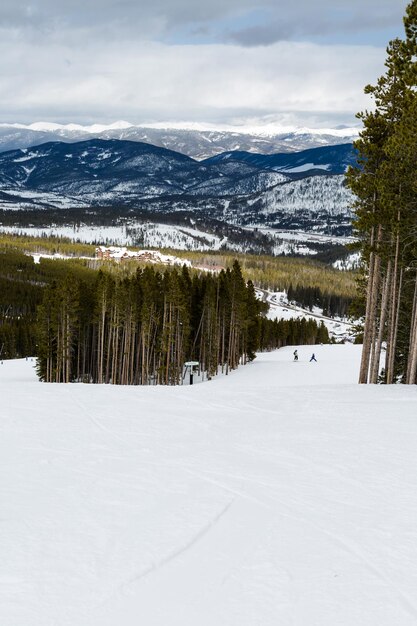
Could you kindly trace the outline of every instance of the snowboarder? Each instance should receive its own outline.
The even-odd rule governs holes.
[[[314,361],[317,362],[317,360],[314,353],[313,353],[310,359],[310,362]]]
[[[298,352],[296,349],[293,354],[294,354],[294,361],[298,361]]]

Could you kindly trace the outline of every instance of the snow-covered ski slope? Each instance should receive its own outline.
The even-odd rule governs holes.
[[[313,310],[306,309],[299,306],[294,303],[289,303],[285,292],[272,292],[258,289],[257,292],[259,296],[269,304],[269,310],[266,316],[270,319],[286,320],[293,319],[298,319],[315,320],[319,325],[322,321],[328,330],[330,338],[337,340],[347,340],[354,341],[355,335],[354,322],[345,319],[328,317],[323,314],[323,310],[318,307],[313,307]]]
[[[32,361],[17,361],[0,364],[1,421],[0,482],[0,625],[13,626],[413,626],[417,623],[417,389],[413,387],[356,386],[359,346],[314,346],[318,363],[308,363],[312,348],[299,346],[300,362],[292,362],[293,347],[263,355],[231,375],[191,387],[171,388],[40,384],[34,378]]]

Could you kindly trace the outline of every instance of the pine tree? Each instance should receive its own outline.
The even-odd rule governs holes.
[[[356,195],[356,228],[362,239],[362,252],[367,272],[366,305],[363,338],[363,347],[359,383],[377,383],[383,343],[386,344],[385,376],[387,384],[404,377],[404,354],[408,349],[404,336],[402,324],[407,322],[407,275],[412,256],[411,249],[406,243],[415,225],[415,217],[410,200],[410,175],[415,168],[412,148],[407,152],[406,147],[415,132],[415,88],[416,83],[415,62],[416,1],[408,6],[405,22],[406,34],[405,42],[399,39],[390,42],[387,50],[386,71],[375,86],[368,86],[365,91],[371,95],[375,102],[375,111],[360,114],[364,128],[355,146],[359,154],[359,166],[350,170],[348,174],[348,184]],[[409,334],[412,343],[412,329]],[[410,363],[410,377],[413,368]]]

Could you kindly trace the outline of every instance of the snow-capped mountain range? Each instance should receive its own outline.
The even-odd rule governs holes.
[[[300,152],[271,155],[256,155],[244,152],[229,152],[200,162],[180,153],[138,142],[91,139],[87,141],[70,144],[54,142],[27,149],[11,151],[0,154],[0,208],[27,209],[34,208],[94,206],[125,206],[136,207],[150,201],[154,209],[164,212],[182,209],[206,211],[210,200],[209,214],[218,219],[239,224],[260,224],[274,227],[319,229],[331,220],[334,225],[349,224],[351,196],[344,184],[344,173],[348,165],[355,161],[355,155],[350,144],[312,149]]]
[[[40,122],[27,125],[21,124],[0,124],[0,152],[20,148],[26,148],[52,141],[60,141],[71,143],[96,138],[138,141],[181,152],[196,159],[201,160],[229,151],[243,151],[266,154],[273,154],[279,152],[292,152],[321,146],[352,142],[357,136],[358,130],[354,128],[330,129],[317,129],[275,126],[234,127],[230,126],[214,127],[202,124],[165,124],[135,125],[128,122],[121,121],[109,125],[97,124],[86,126],[75,124],[59,124]]]
[[[100,207],[110,207],[114,214],[126,209],[156,212],[161,215],[184,211],[238,226],[312,231],[330,235],[350,235],[352,197],[344,182],[344,174],[348,166],[355,163],[356,156],[351,143],[311,149],[295,153],[283,153],[264,155],[241,151],[228,152],[200,161],[178,152],[141,142],[121,140],[93,139],[74,143],[52,142],[33,147],[0,153],[0,209],[27,210],[87,207],[100,213]]]

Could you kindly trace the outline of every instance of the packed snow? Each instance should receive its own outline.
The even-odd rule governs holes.
[[[399,386],[360,386],[356,384],[360,347],[349,345],[298,347],[300,361],[292,362],[293,347],[265,354],[233,373],[193,387],[120,387],[74,384],[44,384],[37,382],[31,359],[0,364],[0,385],[2,401],[0,494],[2,502],[0,556],[0,623],[6,626],[279,626],[414,626],[417,622],[417,388]],[[319,362],[308,362],[313,349]]]

